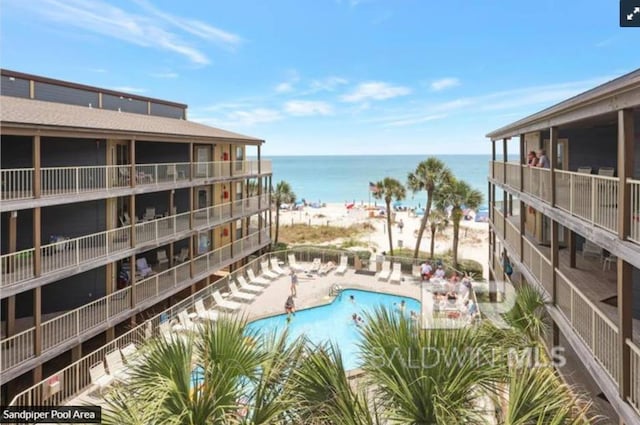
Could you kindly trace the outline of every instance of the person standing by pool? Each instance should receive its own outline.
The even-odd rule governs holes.
[[[291,314],[295,313],[295,304],[293,298],[294,297],[290,295],[287,299],[284,306],[285,310],[286,313],[290,315]]]
[[[291,270],[291,286],[290,288],[292,297],[297,297],[297,290],[298,278],[296,273],[294,272],[296,271]]]

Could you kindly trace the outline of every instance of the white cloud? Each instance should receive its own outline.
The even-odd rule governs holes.
[[[377,82],[368,82],[359,84],[354,91],[349,94],[344,95],[340,98],[346,102],[359,102],[369,100],[383,100],[401,96],[408,95],[412,91],[407,87],[394,85],[384,82]]]
[[[348,83],[348,80],[344,78],[335,76],[330,76],[325,78],[321,79],[312,80],[310,84],[308,93],[313,93],[323,91],[333,91],[340,86]]]
[[[249,110],[241,110],[230,112],[227,116],[227,120],[230,125],[242,125],[251,126],[257,124],[277,121],[283,118],[282,114],[278,110],[263,108],[257,108]]]
[[[66,27],[78,28],[105,36],[121,40],[138,46],[169,51],[183,56],[193,63],[200,65],[210,64],[210,60],[203,52],[184,39],[184,35],[191,35],[229,47],[237,46],[241,41],[239,36],[223,31],[197,20],[181,18],[159,11],[144,1],[138,1],[136,3],[152,14],[136,14],[99,0],[41,0],[21,2],[17,3],[32,12],[42,15],[45,19],[57,22]],[[170,26],[178,30],[181,34],[166,28]]]
[[[90,68],[89,71],[97,73],[107,73],[108,71],[106,69],[102,68]]]
[[[111,88],[116,91],[122,92],[129,93],[137,94],[146,92],[147,90],[143,88],[140,88],[128,86],[120,86],[116,87]]]
[[[274,90],[279,93],[285,93],[293,91],[293,84],[288,82],[282,82],[284,83],[279,83],[275,88]]]
[[[419,117],[401,120],[387,122],[384,126],[388,127],[389,126],[406,126],[442,119],[448,116],[445,114],[433,114],[435,115],[430,115]]]
[[[288,76],[287,76],[286,80],[276,85],[274,89],[277,93],[286,93],[290,92],[294,90],[295,86],[300,80],[300,76],[296,69],[287,71]]]
[[[320,101],[288,101],[284,106],[284,111],[290,115],[299,116],[327,115],[331,115],[333,112],[333,108],[329,103]]]
[[[458,78],[448,77],[433,81],[430,85],[432,91],[441,91],[450,88],[455,87],[460,85],[460,81]]]
[[[174,79],[179,77],[179,74],[175,72],[160,72],[158,73],[153,73],[149,74],[151,77],[163,79]]]

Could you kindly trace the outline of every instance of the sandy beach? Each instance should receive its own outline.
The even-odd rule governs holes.
[[[368,209],[367,205],[360,205],[348,210],[344,204],[332,203],[320,208],[305,207],[301,210],[292,211],[280,210],[280,225],[284,226],[299,223],[314,225],[350,226],[354,224],[367,222],[373,226],[375,230],[371,233],[362,236],[358,239],[366,243],[369,249],[374,248],[378,251],[389,251],[386,217],[377,215],[377,210],[381,208],[378,201],[378,209]],[[483,275],[487,279],[488,245],[488,223],[480,223],[462,220],[460,232],[459,258],[475,260],[482,264],[484,270]],[[394,213],[396,223],[402,220],[404,224],[402,231],[397,225],[393,225],[392,234],[394,248],[401,246],[413,249],[415,245],[417,232],[420,226],[421,216],[415,216],[408,211],[399,211]],[[451,223],[443,232],[436,235],[435,252],[442,253],[451,249],[452,243],[452,228]],[[429,252],[430,247],[430,232],[427,228],[421,242],[421,251]],[[343,239],[337,239],[326,244],[339,244]],[[374,217],[370,216],[373,211]]]

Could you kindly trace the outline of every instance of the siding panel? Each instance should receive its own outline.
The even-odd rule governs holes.
[[[0,94],[4,96],[11,96],[16,97],[29,98],[29,80],[14,78],[13,81],[10,77],[2,75],[0,82]]]
[[[50,84],[36,81],[35,84],[35,98],[39,100],[63,103],[84,106],[98,107],[98,93],[86,90]]]
[[[142,114],[147,114],[147,102],[130,98],[124,97],[119,97],[107,94],[103,94],[102,103],[102,108],[112,110],[119,110],[122,112],[128,112]]]
[[[184,118],[184,109],[174,106],[167,105],[155,103],[151,102],[151,115],[181,119],[179,118]]]

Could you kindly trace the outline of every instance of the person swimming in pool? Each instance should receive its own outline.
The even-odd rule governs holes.
[[[351,303],[355,304],[355,299],[354,295],[350,295],[349,298],[349,299],[351,302]]]

